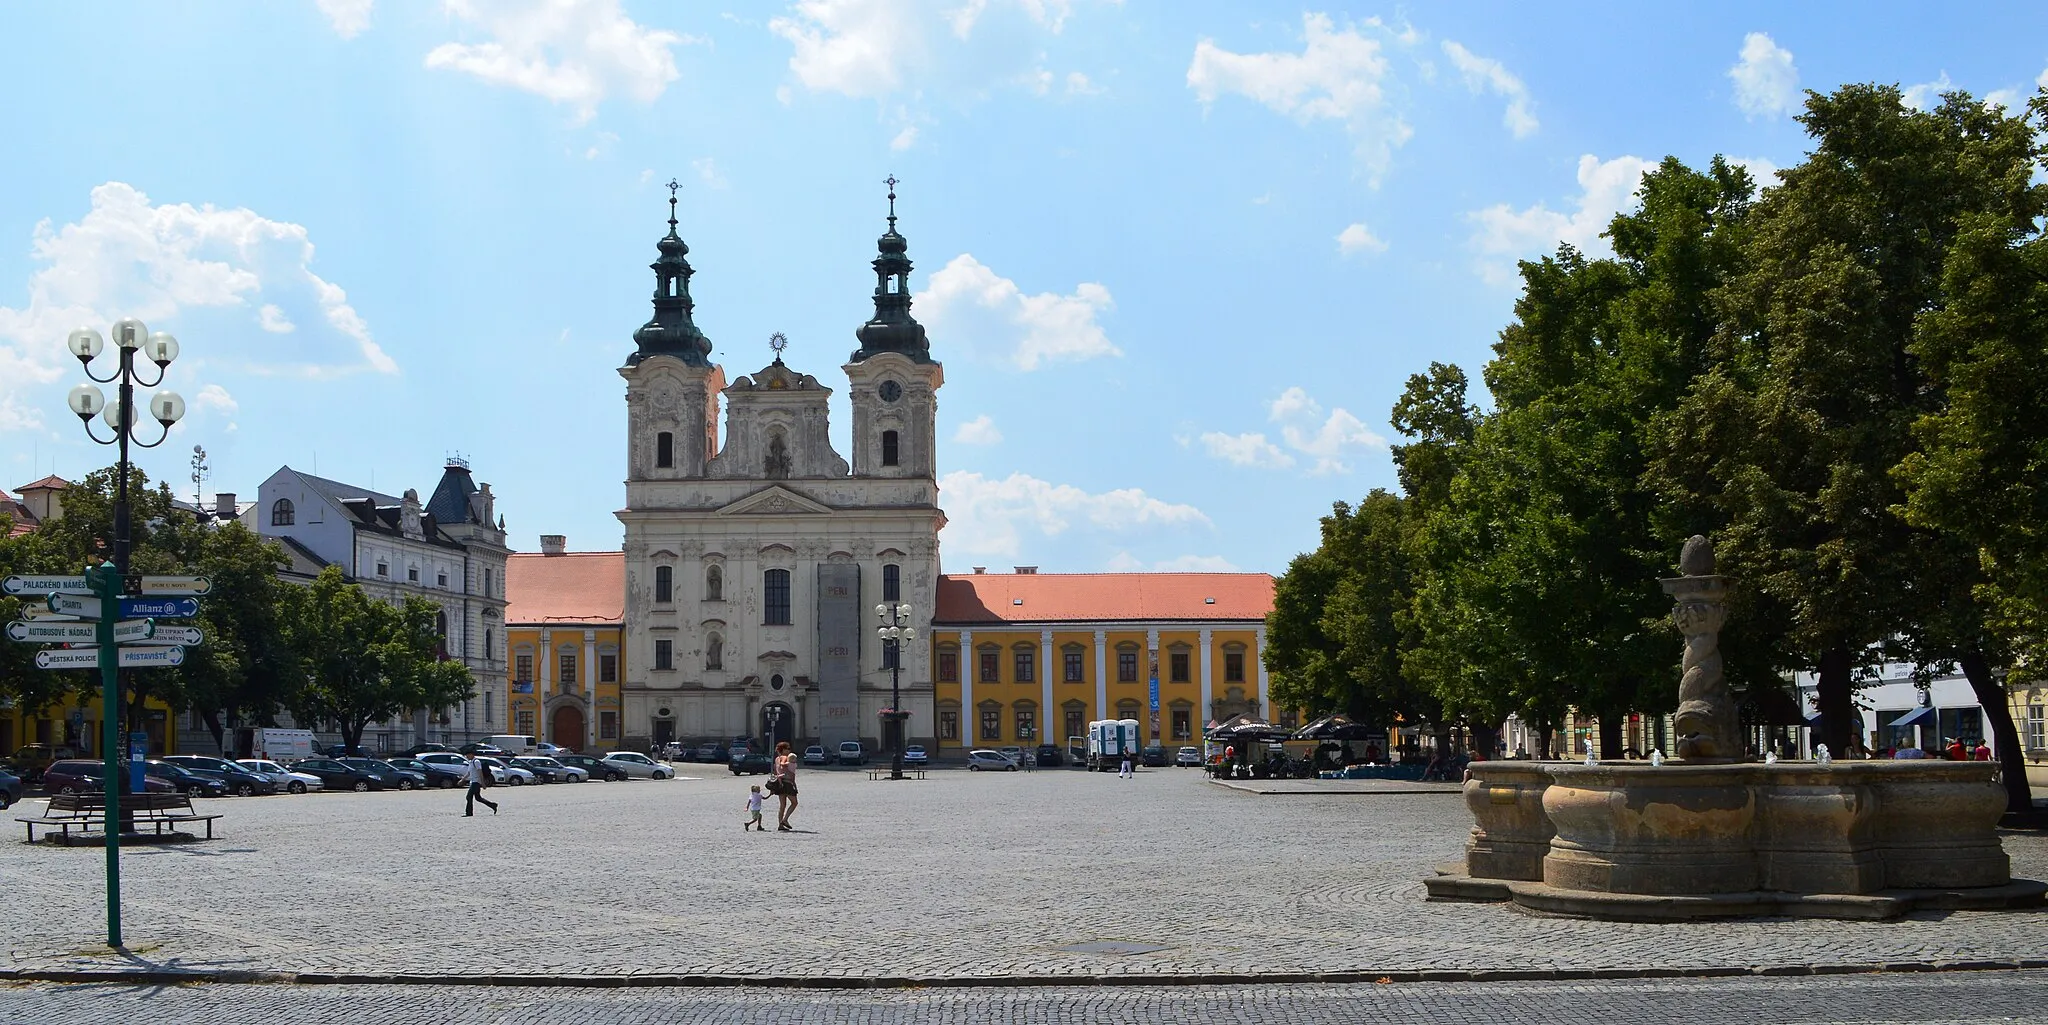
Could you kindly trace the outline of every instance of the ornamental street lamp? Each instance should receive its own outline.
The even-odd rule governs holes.
[[[87,575],[102,605],[98,626],[102,685],[102,746],[104,761],[108,946],[122,947],[119,892],[120,796],[126,777],[119,770],[119,703],[121,680],[113,634],[119,598],[126,588],[131,542],[131,515],[128,489],[130,444],[149,449],[165,443],[171,427],[183,417],[186,403],[175,391],[163,390],[150,397],[148,412],[161,426],[160,436],[151,443],[136,438],[135,384],[151,389],[161,384],[180,347],[173,336],[162,331],[151,335],[141,320],[127,317],[112,326],[119,366],[106,378],[94,374],[91,364],[104,348],[104,338],[93,328],[82,327],[68,334],[67,347],[92,382],[117,383],[116,400],[111,406],[95,383],[80,384],[68,393],[68,406],[80,419],[89,438],[102,445],[118,445],[117,492],[113,515],[112,559]],[[135,363],[137,353],[157,365],[157,381],[139,381]],[[91,425],[96,414],[103,417],[113,436],[102,440]]]
[[[884,602],[873,607],[882,624],[877,629],[877,635],[884,643],[883,649],[892,673],[892,697],[890,708],[883,715],[885,738],[891,749],[891,780],[903,780],[903,757],[902,724],[908,717],[900,708],[900,673],[904,648],[916,640],[916,631],[911,625],[912,607],[905,602]]]

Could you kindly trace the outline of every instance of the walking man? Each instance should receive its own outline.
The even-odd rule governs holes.
[[[1120,778],[1128,779],[1133,777],[1133,766],[1131,754],[1127,750],[1122,756],[1119,772]]]
[[[489,807],[494,815],[498,812],[498,805],[481,794],[482,789],[492,785],[494,781],[490,769],[484,764],[482,759],[473,757],[468,764],[465,777],[468,784],[465,817],[473,816],[475,803],[480,802]]]

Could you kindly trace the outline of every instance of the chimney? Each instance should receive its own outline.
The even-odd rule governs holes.
[[[236,494],[231,492],[216,493],[214,515],[217,520],[223,520],[234,519],[237,514]]]
[[[1033,566],[1014,566],[1014,572],[1019,575],[1033,575],[1037,573],[1039,567]]]
[[[986,573],[986,567],[982,566],[974,566],[972,569],[974,575],[981,575]]]
[[[540,535],[541,553],[545,556],[558,556],[564,554],[566,550],[566,536],[559,534]]]

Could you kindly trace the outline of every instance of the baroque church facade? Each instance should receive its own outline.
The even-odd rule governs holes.
[[[852,453],[835,452],[829,433],[830,386],[783,363],[779,335],[771,364],[729,382],[694,320],[687,246],[677,233],[673,195],[668,234],[658,241],[652,318],[634,334],[635,348],[619,371],[626,384],[628,468],[623,523],[625,574],[621,746],[640,750],[680,739],[742,736],[878,746],[898,659],[907,742],[933,744],[934,709],[929,628],[938,589],[938,533],[945,521],[937,498],[935,414],[943,373],[910,309],[908,244],[897,229],[892,190],[887,230],[878,241],[873,317],[855,330],[859,345],[841,369],[852,408]],[[908,602],[920,638],[899,651],[875,638],[877,603]]]

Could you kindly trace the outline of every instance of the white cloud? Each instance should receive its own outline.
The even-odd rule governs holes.
[[[1336,238],[1341,253],[1348,255],[1362,251],[1383,252],[1388,248],[1388,243],[1376,236],[1364,223],[1353,223],[1344,229]]]
[[[274,333],[290,333],[296,330],[296,325],[285,315],[280,307],[274,304],[265,304],[259,310],[259,325],[264,331]]]
[[[1097,321],[1097,316],[1115,307],[1109,289],[1098,283],[1082,283],[1070,294],[1051,293],[1025,294],[1012,279],[1001,277],[969,254],[961,254],[931,276],[924,294],[919,299],[920,315],[928,325],[942,325],[953,337],[998,343],[1018,369],[1034,370],[1043,363],[1122,355]]]
[[[1798,72],[1791,52],[1777,45],[1768,34],[1759,31],[1746,34],[1738,62],[1727,70],[1727,74],[1734,83],[1736,104],[1749,118],[1795,113],[1799,108]]]
[[[1102,87],[1096,86],[1085,73],[1074,71],[1066,75],[1066,91],[1068,95],[1096,95],[1105,91]]]
[[[891,151],[901,151],[909,149],[915,144],[919,131],[918,126],[910,125],[905,127],[892,138],[890,145]]]
[[[1782,170],[1775,162],[1767,158],[1737,157],[1726,157],[1729,163],[1744,168],[1759,188],[1776,185]]]
[[[226,416],[231,416],[238,412],[239,407],[238,403],[225,388],[217,384],[208,384],[200,390],[192,402],[197,408],[214,411]]]
[[[1955,90],[1955,86],[1944,69],[1939,74],[1936,80],[1906,87],[1903,91],[1904,102],[1910,107],[1923,111],[1931,111],[1941,103],[1941,94]]]
[[[1022,551],[1025,532],[1049,540],[1076,528],[1099,533],[1123,533],[1148,528],[1214,526],[1207,516],[1191,505],[1163,502],[1134,487],[1093,494],[1071,485],[1055,484],[1018,472],[998,481],[969,471],[954,471],[941,478],[939,487],[948,520],[940,539],[948,555],[1015,557]]]
[[[333,31],[344,40],[352,39],[369,27],[375,0],[316,0],[318,8],[329,20]]]
[[[428,52],[425,67],[466,72],[489,83],[527,91],[574,108],[580,124],[594,116],[600,103],[615,91],[651,103],[679,76],[670,48],[702,40],[640,25],[624,14],[618,0],[522,0],[506,4],[479,0],[443,0],[448,13],[489,37],[480,43],[446,43]]]
[[[957,443],[976,445],[993,445],[1003,441],[1003,436],[989,415],[983,414],[974,419],[960,424],[952,439]]]
[[[1386,448],[1385,439],[1367,428],[1357,417],[1341,407],[1327,410],[1301,387],[1290,387],[1268,405],[1268,420],[1280,425],[1280,439],[1286,450],[1273,442],[1262,432],[1236,434],[1205,432],[1199,438],[1207,454],[1236,466],[1288,469],[1306,460],[1309,474],[1320,475],[1351,472],[1350,458],[1362,451]]]
[[[1199,439],[1210,456],[1221,459],[1233,465],[1251,467],[1288,468],[1294,466],[1294,459],[1269,441],[1265,434],[1256,432],[1233,435],[1221,432],[1204,432]]]
[[[1238,567],[1221,556],[1184,555],[1147,564],[1127,551],[1120,551],[1106,562],[1105,570],[1109,572],[1129,573],[1137,572],[1222,573],[1238,572]]]
[[[1541,202],[1517,212],[1504,203],[1466,215],[1476,228],[1469,244],[1481,256],[1476,266],[1483,280],[1502,286],[1517,281],[1516,260],[1549,254],[1563,241],[1584,252],[1601,255],[1612,251],[1602,236],[1615,214],[1631,205],[1643,174],[1655,165],[1636,156],[1623,156],[1604,162],[1589,153],[1580,159],[1576,178],[1582,190],[1569,213],[1554,211]]]
[[[1040,57],[1039,41],[1061,32],[1073,5],[1065,0],[838,0],[797,0],[788,14],[769,19],[768,29],[793,47],[788,65],[797,83],[810,92],[832,92],[856,98],[880,99],[897,93],[971,95],[1000,85],[1020,83],[1037,90],[1032,64]]]
[[[21,309],[0,306],[0,429],[40,424],[44,395],[24,406],[22,399],[36,385],[51,382],[70,365],[58,366],[59,342],[73,328],[84,324],[105,332],[113,319],[129,315],[174,331],[181,313],[203,309],[246,310],[254,327],[273,333],[291,319],[287,311],[318,312],[335,330],[298,332],[291,342],[279,337],[260,350],[223,353],[236,339],[185,339],[186,353],[224,356],[253,371],[308,376],[330,376],[366,370],[396,374],[398,367],[374,340],[343,289],[311,272],[314,249],[304,226],[265,218],[249,209],[179,204],[153,205],[145,194],[122,182],[107,182],[91,190],[89,211],[78,221],[55,228],[48,219],[37,225],[30,245],[35,268],[27,284],[28,303]]]
[[[716,190],[722,190],[728,188],[728,181],[717,168],[714,158],[707,156],[692,160],[691,165],[696,171],[700,179],[706,187]]]
[[[2024,101],[2018,89],[2008,89],[1994,90],[1986,94],[1982,103],[1987,107],[2009,112],[2022,105]]]
[[[1489,90],[1508,99],[1508,104],[1502,122],[1516,138],[1524,138],[1538,131],[1539,123],[1533,113],[1533,103],[1523,82],[1507,70],[1500,61],[1476,55],[1454,41],[1444,40],[1441,47],[1461,74],[1468,88],[1475,93]]]
[[[1240,94],[1305,124],[1324,119],[1343,122],[1356,142],[1358,158],[1375,184],[1390,163],[1393,151],[1412,137],[1412,130],[1388,104],[1385,87],[1390,69],[1380,41],[1349,25],[1339,32],[1327,14],[1305,13],[1303,52],[1234,53],[1223,49],[1207,38],[1198,42],[1185,79],[1205,106],[1225,94]],[[1362,24],[1373,31],[1382,28],[1376,18]]]

